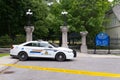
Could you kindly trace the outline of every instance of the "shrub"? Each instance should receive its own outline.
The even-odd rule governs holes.
[[[26,39],[24,35],[20,34],[21,35],[17,35],[13,43],[15,44],[19,44],[25,42]]]
[[[0,39],[0,44],[1,46],[10,45],[12,44],[12,38],[11,40],[10,36],[6,35],[5,36],[1,36]]]

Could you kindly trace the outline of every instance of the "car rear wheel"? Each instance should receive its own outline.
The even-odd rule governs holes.
[[[23,52],[20,52],[18,56],[18,57],[20,61],[24,61],[28,59],[28,57],[27,53]]]
[[[58,61],[64,61],[66,58],[65,54],[63,53],[57,53],[55,59]]]

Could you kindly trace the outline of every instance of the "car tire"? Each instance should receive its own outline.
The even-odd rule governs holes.
[[[28,56],[26,52],[20,52],[18,56],[18,57],[20,61],[24,61],[28,59]]]
[[[62,61],[66,60],[66,57],[64,53],[57,53],[55,57],[56,60],[58,61]]]

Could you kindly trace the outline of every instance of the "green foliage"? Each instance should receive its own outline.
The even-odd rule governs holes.
[[[33,23],[35,27],[35,29],[34,33],[35,39],[40,39],[46,37],[48,34],[48,28],[46,24],[46,19],[48,12],[47,5],[42,3],[42,1],[40,0],[31,0],[31,8],[33,12],[33,18],[34,22]]]
[[[22,4],[22,0],[0,0],[0,9],[1,7],[0,12],[0,27],[1,25],[0,30],[0,35],[10,34],[8,35],[12,36],[10,35],[15,35],[15,34],[20,32],[23,33],[23,29],[25,21],[24,16],[24,11],[23,6],[25,5]]]
[[[78,32],[86,30],[89,32],[88,37],[90,38],[94,38],[94,37],[98,32],[103,31],[104,31],[104,26],[103,28],[102,23],[104,22],[104,18],[105,12],[110,8],[110,4],[112,4],[106,0],[60,0],[60,3],[57,3],[55,0],[53,5],[49,6],[46,5],[43,0],[0,0],[0,36],[7,34],[13,38],[18,34],[24,34],[25,32],[24,27],[26,24],[26,12],[29,8],[33,11],[32,22],[35,27],[35,30],[33,34],[34,35],[34,39],[38,39],[47,38],[48,40],[48,37],[52,39],[56,37],[57,38],[61,35],[60,26],[62,26],[64,22],[63,18],[65,18],[61,14],[62,11],[66,11],[68,12],[66,21],[69,27],[69,32]],[[17,42],[21,42],[23,41],[19,39],[15,41]],[[114,0],[114,2],[119,2],[116,0]],[[24,42],[24,37],[23,40]],[[18,41],[19,40],[21,41]]]
[[[22,43],[26,41],[26,39],[25,35],[19,34],[20,35],[16,35],[15,39],[13,41],[14,44],[18,44]]]
[[[104,27],[102,25],[103,21],[104,23],[104,18],[105,12],[109,9],[110,3],[106,0],[61,0],[61,3],[54,3],[50,8],[51,18],[48,20],[50,20],[50,24],[48,21],[48,25],[49,23],[53,30],[54,31],[60,32],[58,31],[60,26],[61,25],[63,24],[63,20],[62,17],[61,12],[64,10],[68,12],[67,17],[67,21],[66,21],[69,26],[69,32],[78,32],[86,30],[89,32],[89,36],[92,37],[94,37],[98,32],[103,31],[104,31]],[[59,33],[55,33],[58,34],[59,36]]]
[[[5,56],[9,56],[9,53],[1,53],[0,56],[1,57]]]
[[[110,3],[106,0],[60,0],[60,3],[55,3],[49,7],[49,13],[46,19],[47,22],[46,22],[48,26],[49,34],[48,36],[52,38],[53,40],[54,36],[58,38],[61,35],[60,26],[62,26],[64,22],[63,18],[64,18],[61,14],[62,11],[66,11],[68,12],[66,21],[68,26],[69,26],[69,33],[74,32],[80,33],[78,32],[82,31],[86,31],[87,29],[88,33],[87,39],[88,44],[94,43],[94,39],[96,34],[100,32],[105,30],[103,25],[105,13],[109,10],[111,3]]]
[[[3,36],[1,36],[0,39],[0,45],[4,45],[3,46],[12,44],[12,39],[7,35]]]
[[[113,6],[118,5],[120,4],[120,0],[113,0],[113,2],[111,2],[112,7]]]
[[[32,22],[36,28],[35,27],[35,31],[34,35],[40,36],[41,36],[41,38],[44,33],[45,33],[44,37],[45,35],[46,37],[48,31],[46,32],[41,30],[48,30],[47,29],[47,28],[45,24],[45,19],[47,15],[48,11],[47,13],[47,6],[44,4],[43,4],[41,0],[0,0],[0,36],[7,34],[12,37],[12,36],[16,36],[18,34],[23,34],[25,33],[24,26],[25,26],[27,21],[26,16],[26,12],[29,8],[33,11]],[[40,28],[40,27],[44,27],[45,29]],[[37,34],[35,33],[39,33],[40,34],[39,35]],[[42,31],[42,34],[40,32]]]
[[[20,35],[16,35],[16,38],[15,36],[13,40],[10,36],[7,35],[3,36],[0,37],[0,47],[10,47],[10,45],[14,44],[18,44],[22,43],[26,41],[26,37],[24,35],[18,34]]]

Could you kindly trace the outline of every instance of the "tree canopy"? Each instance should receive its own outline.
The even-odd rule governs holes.
[[[24,25],[25,26],[27,21],[26,16],[26,11],[30,8],[33,12],[33,23],[35,27],[35,35],[39,37],[42,37],[43,34],[47,34],[48,31],[45,25],[45,19],[47,15],[48,11],[47,13],[47,8],[46,4],[43,4],[41,0],[0,0],[0,35],[3,35],[8,34],[10,36],[14,36],[18,34],[23,34],[25,33],[24,29]],[[41,34],[38,33],[41,32]]]
[[[64,22],[63,17],[61,14],[62,11],[66,11],[68,12],[66,21],[68,26],[69,26],[69,32],[78,32],[86,30],[89,32],[89,36],[92,37],[97,33],[104,30],[104,26],[102,24],[104,20],[104,16],[106,11],[108,10],[110,6],[110,2],[109,2],[106,0],[60,0],[60,2],[59,3],[55,1],[54,2],[51,6],[48,6],[44,0],[0,0],[0,36],[8,34],[9,36],[13,37],[17,35],[18,34],[25,34],[24,27],[26,24],[26,11],[30,8],[33,12],[33,19],[32,17],[33,24],[35,27],[34,35],[35,39],[51,38],[58,38],[60,35],[60,26],[63,25]]]
[[[113,5],[111,6],[114,6],[120,4],[120,0],[113,0],[111,4]]]
[[[78,32],[86,30],[88,31],[90,36],[95,36],[95,34],[99,32],[104,30],[104,26],[102,24],[104,20],[104,16],[106,11],[109,9],[110,5],[110,3],[106,0],[61,0],[61,2],[59,3],[55,3],[50,7],[51,9],[50,8],[50,13],[52,13],[52,17],[53,15],[55,20],[56,18],[56,22],[52,22],[55,23],[56,23],[56,27],[59,27],[55,30],[58,32],[57,30],[59,30],[58,28],[61,26],[57,26],[58,24],[61,25],[63,24],[63,21],[61,17],[62,17],[61,12],[65,10],[66,11],[68,12],[67,19],[67,23],[69,27],[70,32],[75,31],[73,32]],[[53,27],[55,27],[54,25]]]

